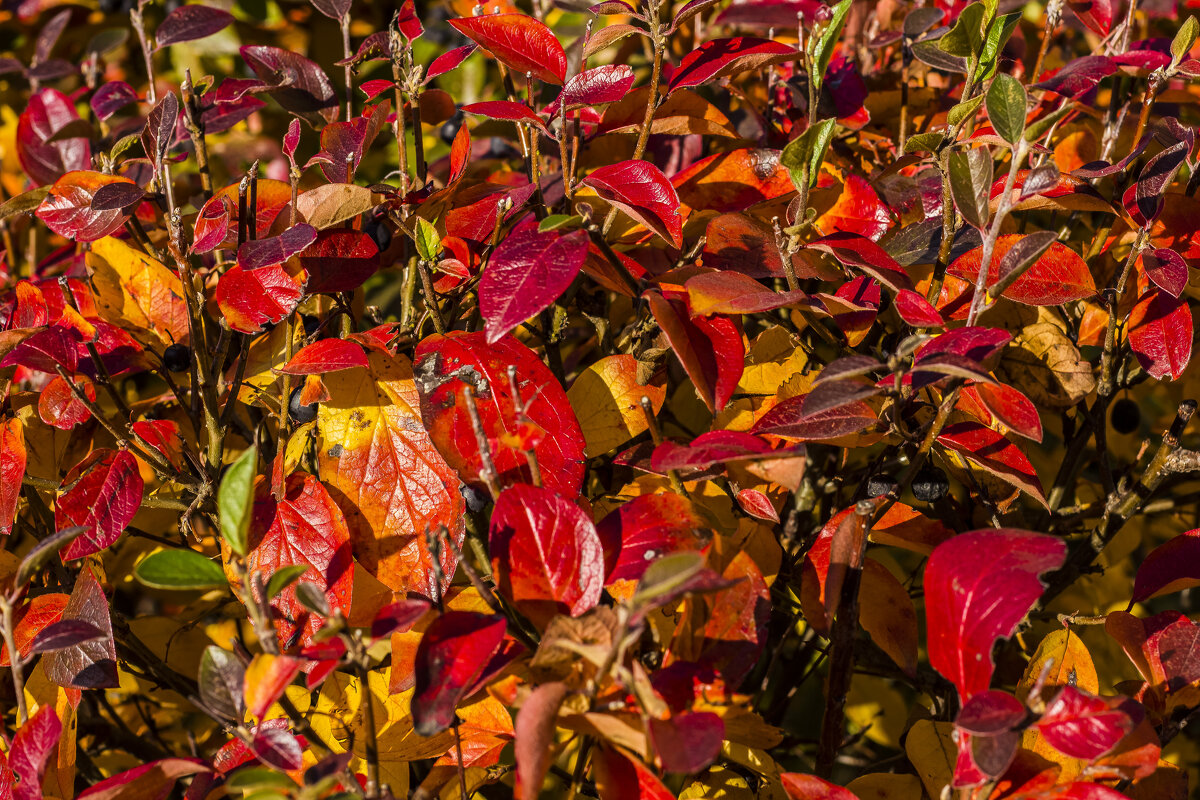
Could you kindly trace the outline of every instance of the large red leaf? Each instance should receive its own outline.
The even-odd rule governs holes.
[[[993,672],[992,647],[999,638],[1010,636],[1043,590],[1038,574],[1060,567],[1065,560],[1066,546],[1061,539],[1017,529],[976,530],[959,535],[935,547],[927,565],[924,578],[929,660],[931,665],[954,683],[963,701],[988,688]]]
[[[137,185],[127,178],[85,170],[67,172],[52,185],[49,193],[38,208],[36,214],[50,229],[62,236],[82,242],[90,242],[104,237],[120,229],[129,216],[119,208],[98,211],[92,208],[92,199],[101,187],[116,184],[124,184],[136,189]]]
[[[27,450],[24,439],[23,427],[19,418],[0,419],[0,534],[10,534],[14,522],[27,460]]]
[[[232,329],[245,333],[255,333],[262,330],[265,325],[280,322],[294,310],[304,295],[304,281],[290,273],[284,264],[275,264],[258,269],[248,270],[239,265],[233,266],[221,276],[215,293],[218,306]]]
[[[1183,533],[1151,551],[1138,566],[1133,591],[1132,602],[1139,603],[1156,596],[1200,585],[1200,529]]]
[[[776,292],[749,276],[736,272],[703,272],[687,280],[685,286],[688,296],[688,305],[693,314],[703,316],[715,314],[753,314],[803,302],[808,296],[801,290]]]
[[[874,241],[878,240],[892,224],[892,215],[872,186],[861,176],[852,173],[847,176],[841,193],[830,209],[815,220],[815,226],[824,233],[850,232]]]
[[[361,346],[349,340],[332,338],[320,340],[304,347],[293,356],[291,360],[277,371],[284,374],[300,375],[321,374],[359,367],[364,368],[370,366],[367,357]]]
[[[578,616],[596,605],[602,593],[605,575],[604,555],[599,536],[590,518],[578,506],[547,489],[519,484],[502,491],[496,502],[490,522],[489,549],[500,592],[521,606],[527,614],[546,622],[556,611]]]
[[[709,537],[705,532],[706,526],[686,497],[673,493],[638,496],[608,514],[597,526],[597,531],[606,553],[616,553],[606,583],[622,580],[638,581],[653,561],[669,553],[687,550],[702,551],[708,546]]]
[[[261,238],[245,242],[238,249],[237,258],[239,266],[246,270],[253,270],[282,263],[301,252],[315,241],[318,233],[316,229],[304,223],[300,223],[275,236]]]
[[[573,77],[565,84],[561,93],[546,110],[554,114],[564,104],[569,111],[584,106],[594,106],[618,101],[624,98],[631,88],[635,79],[634,71],[628,64],[611,64],[584,70]]]
[[[803,406],[809,395],[801,395],[784,400],[773,407],[757,421],[750,431],[755,434],[768,434],[786,437],[790,439],[808,441],[825,441],[855,434],[875,426],[879,421],[878,416],[872,407],[863,400],[854,400],[817,413],[806,413]]]
[[[114,544],[141,506],[144,483],[139,471],[136,458],[127,451],[95,450],[69,473],[63,483],[70,489],[56,499],[55,522],[59,530],[74,526],[83,526],[85,531],[61,551],[63,561],[76,559],[100,551]]]
[[[494,343],[526,319],[535,315],[555,302],[570,285],[582,267],[588,252],[588,234],[584,231],[576,231],[565,235],[554,232],[539,233],[537,221],[531,218],[508,234],[489,258],[479,285],[479,301],[489,343]]]
[[[240,52],[246,64],[254,71],[258,78],[269,85],[271,94],[283,108],[315,122],[323,118],[325,122],[333,122],[338,116],[338,103],[336,94],[328,77],[319,65],[298,53],[278,47],[263,45],[247,45],[240,48]]]
[[[731,398],[744,369],[745,350],[740,327],[728,317],[718,316],[692,318],[683,301],[666,298],[654,290],[644,295],[649,302],[652,313],[693,383],[697,392],[710,410],[716,411],[724,408]]]
[[[639,760],[625,756],[620,750],[602,744],[592,754],[592,768],[597,792],[601,800],[674,800],[674,794],[664,786],[648,767]]]
[[[1002,383],[980,383],[964,388],[963,392],[972,392],[993,417],[1013,432],[1037,442],[1042,442],[1043,432],[1040,416],[1035,405],[1026,395],[1015,388]]]
[[[649,162],[640,160],[630,160],[603,166],[593,171],[581,183],[592,187],[599,196],[677,247],[682,247],[682,220],[680,216],[680,201],[675,188],[659,168]]]
[[[698,86],[720,77],[778,62],[801,55],[795,49],[788,45],[770,40],[751,37],[736,37],[724,39],[712,39],[684,56],[668,83],[668,93],[681,88]]]
[[[690,774],[701,772],[714,761],[720,752],[725,733],[725,727],[721,717],[711,711],[677,713],[666,719],[650,718],[648,725],[649,737],[664,772]]]
[[[421,736],[431,736],[447,728],[454,722],[456,706],[476,688],[476,684],[488,673],[489,664],[502,645],[507,624],[503,617],[464,611],[448,611],[436,618],[423,635],[417,650],[415,664],[415,690],[411,703],[414,728]]]
[[[947,426],[937,438],[939,444],[959,454],[979,467],[1032,496],[1044,505],[1046,501],[1037,473],[1023,452],[1006,437],[991,429],[974,421],[967,420]]]
[[[219,247],[232,247],[237,245],[237,216],[239,201],[239,183],[233,183],[216,192],[213,196],[201,209],[195,222],[193,251],[198,252],[208,252]],[[283,181],[259,178],[256,183],[255,232],[265,235],[271,228],[280,211],[291,202],[290,184]]]
[[[705,157],[671,177],[682,203],[689,208],[725,212],[746,210],[750,206],[796,191],[787,170],[780,163],[780,151],[766,148],[742,148]]]
[[[1137,705],[1126,698],[1103,698],[1094,696],[1068,684],[1047,704],[1043,716],[1035,723],[1038,730],[1049,745],[1068,757],[1091,761],[1112,750],[1139,720],[1134,720],[1126,709],[1127,704],[1136,710]]]
[[[1113,0],[1068,0],[1068,4],[1072,10],[1083,24],[1100,36],[1107,36],[1111,29],[1114,17],[1115,7]]]
[[[543,82],[561,85],[566,78],[567,62],[565,51],[552,31],[538,19],[522,14],[497,14],[450,20],[450,24],[461,33],[476,42],[517,75],[529,73]]]
[[[408,359],[374,350],[368,354],[369,368],[348,370],[325,376],[323,383],[331,396],[318,409],[318,428],[321,438],[318,462],[323,481],[347,518],[354,553],[360,565],[395,591],[417,593],[434,600],[448,585],[458,565],[452,549],[442,541],[440,567],[435,568],[426,535],[427,530],[436,535],[443,528],[459,545],[463,541],[465,509],[458,478],[436,450],[422,422],[419,398]]]
[[[533,450],[544,487],[567,498],[579,494],[584,476],[584,438],[575,414],[559,382],[533,351],[509,335],[489,344],[483,333],[453,332],[425,338],[416,349],[418,381],[425,424],[436,447],[464,481],[481,487],[482,458],[465,399],[465,392],[474,390],[482,427],[488,440],[500,488],[519,483],[533,482],[527,452]],[[525,408],[524,420],[519,419],[508,370],[515,367],[518,393]]]
[[[54,142],[49,141],[59,130],[80,119],[74,106],[68,98],[56,89],[46,88],[33,95],[18,120],[16,136],[17,154],[22,168],[31,180],[38,184],[50,184],[71,170],[88,170],[91,166],[91,148],[87,136],[71,136]]]
[[[296,472],[287,477],[283,500],[276,501],[268,481],[262,480],[257,488],[249,540],[250,552],[246,559],[249,570],[261,573],[265,582],[281,568],[296,565],[309,567],[299,580],[313,584],[325,594],[331,610],[349,613],[353,580],[353,565],[348,528],[342,512],[316,476]],[[291,648],[298,637],[301,644],[308,645],[325,621],[306,610],[296,597],[296,583],[287,587],[271,601],[275,627],[284,648]]]
[[[308,294],[347,292],[357,289],[380,268],[381,261],[379,248],[371,236],[360,231],[341,229],[327,229],[319,232],[316,241],[299,254],[298,261],[308,274],[305,290]]]
[[[47,762],[58,743],[63,727],[52,705],[44,705],[18,729],[13,738],[8,758],[10,767],[19,780],[13,792],[13,800],[42,800],[42,780]]]
[[[1003,296],[1018,303],[1039,306],[1053,306],[1096,295],[1096,286],[1087,264],[1076,252],[1060,242],[1055,242],[1019,277],[1003,292]],[[948,267],[948,273],[974,284],[981,268],[982,246],[963,254]],[[999,266],[1004,256],[1022,237],[1017,234],[999,236],[995,245],[988,271],[987,283],[988,289],[1000,279]]]
[[[46,654],[43,659],[46,676],[60,686],[79,689],[116,688],[119,684],[115,645],[112,634],[112,624],[108,601],[102,588],[89,568],[81,571],[69,600],[63,611],[62,620],[80,620],[100,630],[103,636]]]
[[[1130,347],[1140,363],[1152,377],[1160,380],[1169,376],[1173,380],[1180,378],[1190,360],[1194,333],[1193,317],[1187,300],[1173,297],[1165,291],[1153,290],[1142,297],[1130,312],[1128,334]]]

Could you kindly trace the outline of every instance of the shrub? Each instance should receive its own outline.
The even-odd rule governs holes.
[[[0,625],[3,643],[1,799],[492,797],[1112,800],[1186,797],[1196,754],[1200,629],[1193,620],[1200,562],[1191,375],[1195,201],[1196,23],[1168,2],[930,3],[770,0],[574,4],[403,6],[324,0],[116,6],[24,0],[3,13],[0,330]]]

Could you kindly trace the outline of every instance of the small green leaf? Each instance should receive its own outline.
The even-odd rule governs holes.
[[[986,95],[986,105],[988,117],[997,134],[1012,145],[1018,142],[1024,133],[1027,103],[1027,98],[1025,90],[1018,80],[1007,74],[1001,73],[995,77]]]
[[[1176,65],[1186,58],[1200,33],[1200,26],[1195,17],[1188,17],[1179,28],[1171,44],[1172,66]]]
[[[321,617],[329,617],[332,612],[327,597],[322,589],[316,584],[310,581],[301,581],[296,588],[296,596],[301,605],[308,610]]]
[[[108,156],[114,160],[121,155],[140,140],[140,133],[134,133],[126,136],[117,141],[113,146]]]
[[[582,225],[583,220],[582,216],[578,215],[555,214],[548,216],[539,223],[539,232],[543,233],[558,230],[567,227],[578,227]]]
[[[255,447],[251,447],[241,455],[227,471],[219,487],[217,501],[221,534],[233,552],[244,558],[248,552],[248,535],[253,503],[253,491],[257,462],[257,452]]]
[[[1015,30],[1021,16],[1019,12],[1006,15],[992,21],[987,30],[982,51],[979,58],[979,66],[976,72],[976,80],[982,82],[987,80],[995,73],[999,55],[1005,44]]]
[[[990,213],[988,203],[993,174],[993,162],[986,147],[964,152],[953,152],[949,158],[949,168],[951,192],[956,206],[966,222],[981,230],[987,225]]]
[[[265,590],[268,603],[279,595],[285,588],[293,583],[309,570],[310,566],[295,564],[282,567],[273,574],[268,581]]]
[[[832,58],[834,46],[840,38],[853,0],[842,0],[830,9],[832,13],[830,18],[818,36],[810,41],[809,77],[818,92],[822,86],[825,73]]]
[[[12,197],[0,205],[0,220],[19,214],[31,212],[35,210],[49,193],[50,186],[42,186]]]
[[[986,12],[983,2],[975,2],[964,8],[958,17],[955,24],[939,41],[939,49],[949,54],[966,58],[977,57],[982,47],[983,39],[983,29]]]
[[[434,225],[422,217],[417,217],[414,230],[416,247],[420,258],[429,263],[437,262],[441,249],[441,239]]]
[[[258,790],[267,788],[288,790],[297,788],[295,783],[286,774],[264,767],[247,766],[239,769],[232,773],[224,782],[224,787],[233,791]]]
[[[984,100],[984,95],[980,94],[966,101],[957,104],[951,108],[947,114],[947,123],[953,127],[960,125],[966,120],[975,115],[982,104]]]
[[[910,137],[906,140],[904,150],[905,154],[910,154],[920,152],[937,152],[945,140],[945,135],[940,131],[934,131],[915,135]]]
[[[831,118],[817,122],[804,131],[800,136],[790,142],[781,153],[780,162],[789,172],[793,183],[798,190],[802,188],[811,188],[816,185],[820,169],[830,142],[836,129],[836,120]],[[802,187],[805,177],[805,170],[807,170],[808,187]]]
[[[141,561],[134,567],[134,574],[138,581],[151,588],[174,590],[200,590],[227,586],[227,580],[221,565],[194,551],[182,549],[158,550]]]
[[[693,552],[682,551],[657,558],[647,569],[640,581],[631,602],[634,607],[648,603],[659,597],[668,594],[686,583],[704,567],[703,557]]]
[[[1060,120],[1075,110],[1074,104],[1064,104],[1063,106],[1030,123],[1024,134],[1024,139],[1029,142],[1035,142],[1045,134]]]

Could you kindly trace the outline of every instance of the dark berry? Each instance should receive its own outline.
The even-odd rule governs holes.
[[[950,487],[946,474],[940,468],[925,466],[917,475],[912,484],[912,491],[915,498],[924,502],[936,502],[947,495]]]
[[[867,483],[866,494],[869,499],[886,495],[893,491],[897,485],[896,479],[890,475],[878,474],[871,476]]]
[[[515,152],[503,138],[492,136],[489,142],[489,150],[486,157],[504,159],[508,158]]]
[[[1121,434],[1128,434],[1137,430],[1140,424],[1140,408],[1136,402],[1128,398],[1121,398],[1114,403],[1111,410],[1111,423],[1114,430]]]
[[[380,252],[387,250],[390,245],[392,238],[392,233],[386,221],[381,217],[373,217],[366,222],[363,227],[363,232],[370,236],[377,246]]]
[[[289,405],[289,414],[293,422],[300,424],[305,424],[311,422],[316,419],[319,404],[315,402],[307,405],[302,405],[301,400],[302,387],[297,387],[290,396]]]
[[[191,349],[185,345],[176,343],[167,347],[163,354],[163,364],[169,371],[177,373],[187,371],[190,367],[192,356]]]
[[[448,145],[453,143],[461,127],[463,119],[463,113],[460,109],[448,120],[439,127],[439,138]]]
[[[301,318],[304,330],[305,336],[309,337],[313,335],[320,329],[321,321],[317,316],[308,314],[302,314]]]

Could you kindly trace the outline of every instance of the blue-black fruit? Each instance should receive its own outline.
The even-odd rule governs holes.
[[[186,371],[190,368],[192,357],[191,349],[187,346],[179,343],[175,343],[167,347],[163,354],[163,365],[171,372],[182,372]]]
[[[936,467],[926,466],[917,475],[912,484],[912,491],[915,498],[924,502],[935,502],[946,496],[949,491],[949,482],[944,471]]]
[[[298,387],[292,393],[289,400],[289,414],[292,420],[297,424],[305,424],[311,422],[316,419],[319,404],[315,402],[306,405],[302,403],[301,399],[302,387]]]

